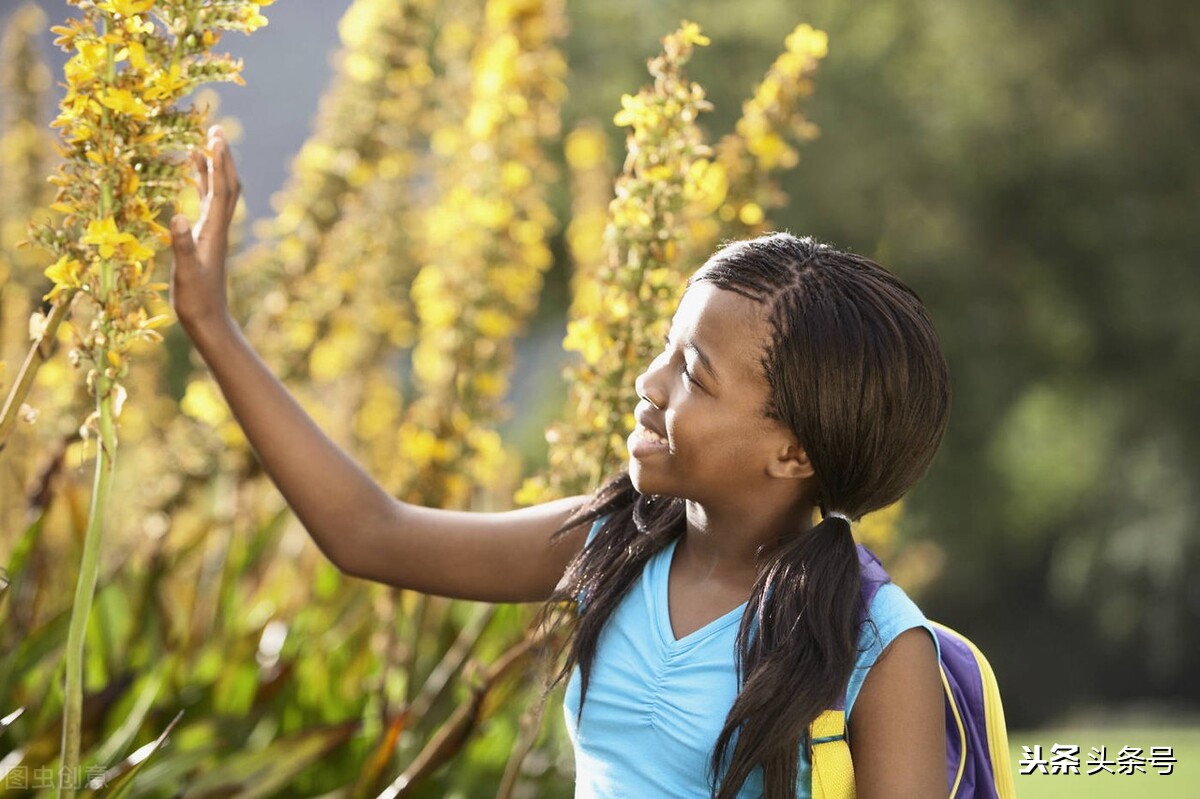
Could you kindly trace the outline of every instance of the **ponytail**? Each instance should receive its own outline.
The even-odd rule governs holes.
[[[716,743],[709,767],[710,785],[720,784],[715,799],[734,799],[756,763],[764,766],[764,799],[794,797],[801,745],[809,751],[808,727],[819,714],[835,704],[845,690],[856,657],[857,625],[861,602],[858,559],[849,516],[840,512],[829,513],[808,531],[786,539],[776,551],[769,555],[753,588],[737,639],[737,674],[739,691]]]

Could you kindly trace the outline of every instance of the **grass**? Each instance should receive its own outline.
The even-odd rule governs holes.
[[[1135,796],[1150,799],[1194,799],[1200,795],[1200,727],[1128,726],[1105,725],[1052,727],[1030,731],[1010,731],[1009,739],[1016,792],[1018,799],[1114,799]],[[1088,771],[1096,767],[1093,748],[1106,747],[1106,760],[1115,761],[1126,746],[1142,748],[1142,757],[1149,758],[1152,747],[1169,747],[1176,761],[1172,772],[1164,775],[1165,767],[1146,765],[1146,773],[1124,774],[1118,767],[1115,775],[1102,770],[1089,776]],[[1079,774],[1022,774],[1022,761],[1026,756],[1023,747],[1042,746],[1042,759],[1053,761],[1051,753],[1055,744],[1079,746]]]

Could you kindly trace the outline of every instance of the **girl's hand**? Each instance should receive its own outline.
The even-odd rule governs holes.
[[[174,255],[170,285],[170,301],[182,325],[189,330],[228,318],[225,266],[228,241],[228,232],[240,192],[240,182],[221,128],[214,125],[209,132],[209,149],[212,154],[211,159],[198,151],[193,153],[192,162],[198,173],[201,202],[200,219],[193,232],[184,214],[176,214],[171,221],[172,248]]]

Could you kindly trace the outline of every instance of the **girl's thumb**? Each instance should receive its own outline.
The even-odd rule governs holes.
[[[172,238],[172,246],[177,260],[194,258],[195,252],[195,243],[192,236],[189,223],[185,215],[177,214],[172,218],[170,226]]]

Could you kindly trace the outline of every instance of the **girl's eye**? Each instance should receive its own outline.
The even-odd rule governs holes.
[[[680,368],[682,375],[687,382],[698,386],[700,385],[695,379],[691,372],[687,368],[686,362],[682,362]],[[671,343],[669,337],[664,340],[664,355],[671,349]]]
[[[679,373],[683,375],[683,379],[690,384],[698,387],[696,388],[704,388],[700,384],[696,382],[696,379],[688,369],[688,362],[684,361],[679,361]],[[671,337],[667,336],[662,342],[662,355],[671,356]]]

